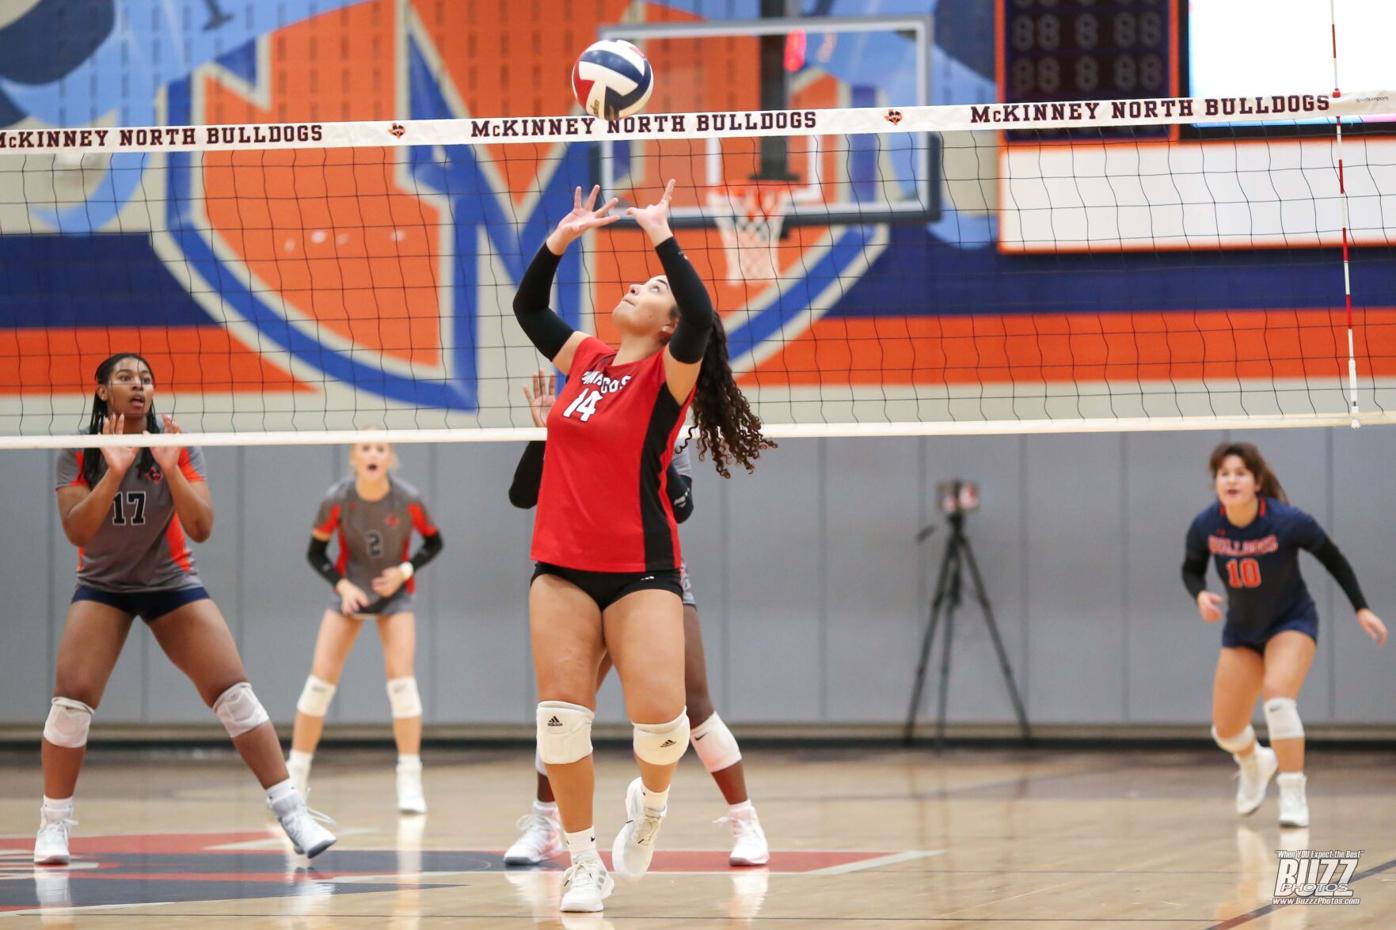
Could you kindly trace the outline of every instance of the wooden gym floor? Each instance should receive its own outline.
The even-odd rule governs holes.
[[[726,827],[711,823],[726,807],[694,758],[683,761],[653,871],[639,884],[620,883],[603,916],[557,914],[560,868],[505,870],[499,859],[533,793],[532,756],[526,749],[426,753],[427,817],[399,818],[393,810],[392,756],[388,752],[327,748],[316,760],[311,804],[337,818],[340,843],[309,868],[289,851],[262,805],[260,792],[231,753],[93,751],[79,788],[73,866],[38,870],[29,864],[40,786],[35,753],[0,755],[0,927],[147,928],[595,928],[1106,928],[1392,928],[1396,926],[1396,771],[1391,752],[1310,751],[1311,830],[1279,831],[1274,790],[1260,812],[1241,821],[1231,812],[1232,766],[1219,751],[1068,752],[995,750],[759,749],[748,752],[748,780],[774,852],[768,869],[729,869]],[[1272,905],[1278,849],[1362,849],[1354,883],[1356,906]],[[606,849],[622,819],[621,797],[633,769],[621,751],[607,751],[599,760],[597,838]]]

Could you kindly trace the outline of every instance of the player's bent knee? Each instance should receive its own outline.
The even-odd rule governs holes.
[[[1222,736],[1214,725],[1211,730],[1212,737],[1219,747],[1234,754],[1238,753],[1252,745],[1255,741],[1255,733],[1253,727],[1248,723],[1242,730],[1232,736]]]
[[[657,724],[634,724],[633,746],[636,757],[644,762],[655,765],[670,765],[676,763],[687,749],[690,735],[689,721],[685,710],[671,721]]]
[[[1264,710],[1270,739],[1272,743],[1278,740],[1299,739],[1304,738],[1304,730],[1295,699],[1287,697],[1276,697],[1265,701]]]
[[[80,748],[86,745],[90,726],[94,711],[92,707],[80,701],[65,697],[56,697],[52,699],[51,706],[43,731],[43,739],[56,746],[72,749]]]
[[[230,737],[236,738],[268,722],[269,716],[248,682],[243,681],[235,684],[220,694],[213,704],[214,714],[224,726]]]
[[[387,691],[393,720],[422,716],[422,706],[415,676],[405,676],[387,680]]]
[[[719,772],[741,761],[742,756],[737,741],[723,720],[715,711],[691,731],[691,743],[696,753],[709,773]]]
[[[322,718],[326,716],[337,689],[336,685],[312,674],[308,676],[296,706],[297,712],[310,716]]]
[[[543,701],[538,704],[536,713],[538,754],[544,763],[555,765],[570,764],[581,760],[592,754],[591,730],[595,712],[580,705],[558,701]]]

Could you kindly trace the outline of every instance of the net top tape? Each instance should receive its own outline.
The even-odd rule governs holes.
[[[1396,91],[1371,91],[1336,96],[1330,93],[1109,100],[1047,103],[998,103],[944,106],[753,111],[723,111],[638,115],[610,122],[587,115],[430,120],[233,124],[174,126],[6,129],[0,132],[0,154],[60,154],[66,152],[185,152],[574,142],[640,139],[706,139],[730,137],[876,134],[1118,127],[1178,124],[1202,125],[1336,119],[1360,122],[1364,117],[1396,115]]]

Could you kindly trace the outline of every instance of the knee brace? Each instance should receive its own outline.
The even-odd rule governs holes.
[[[653,724],[634,724],[633,746],[635,756],[642,761],[655,765],[668,765],[676,763],[686,751],[689,741],[690,727],[685,710],[675,719],[665,723]]]
[[[709,773],[721,771],[739,762],[742,758],[738,744],[730,730],[715,711],[712,715],[691,731],[691,743],[696,753]]]
[[[213,712],[224,726],[230,737],[236,738],[269,721],[269,716],[261,703],[255,695],[249,683],[244,681],[233,685],[219,696],[213,706]]]
[[[297,711],[310,716],[324,718],[327,713],[337,689],[336,685],[312,675],[308,676],[296,706]]]
[[[1238,753],[1255,743],[1255,732],[1252,726],[1248,723],[1244,729],[1235,735],[1228,737],[1222,737],[1213,725],[1211,733],[1214,740],[1219,747],[1234,754]]]
[[[1303,738],[1305,732],[1298,712],[1296,699],[1285,697],[1275,697],[1264,702],[1264,710],[1271,744],[1278,740]]]
[[[547,764],[569,764],[579,761],[592,753],[591,731],[594,712],[582,706],[560,701],[543,701],[537,707],[537,749],[542,761]]]
[[[387,680],[386,686],[393,720],[422,716],[422,706],[415,676],[406,676]]]
[[[64,748],[80,748],[86,745],[91,721],[94,712],[92,708],[80,701],[63,697],[52,698],[51,707],[43,731],[43,738],[52,744]]]

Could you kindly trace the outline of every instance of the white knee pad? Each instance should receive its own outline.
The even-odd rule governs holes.
[[[686,710],[667,723],[653,724],[634,724],[633,748],[635,756],[642,761],[655,765],[668,765],[676,763],[682,756],[688,747],[690,731]]]
[[[255,695],[249,683],[244,681],[233,685],[219,696],[213,706],[214,713],[224,726],[230,737],[236,738],[269,721],[269,716],[261,703]]]
[[[592,753],[591,731],[594,712],[582,706],[560,701],[543,701],[537,707],[537,747],[539,755],[545,764],[569,764],[579,761]]]
[[[91,721],[94,712],[92,708],[80,701],[63,697],[52,698],[51,707],[43,731],[43,738],[52,744],[64,748],[80,748],[86,745]]]
[[[1214,725],[1211,730],[1212,737],[1218,746],[1227,751],[1236,754],[1250,746],[1255,742],[1255,732],[1251,725],[1247,724],[1245,728],[1235,735],[1228,737],[1222,737]]]
[[[310,716],[324,718],[327,713],[337,689],[336,685],[312,675],[308,676],[296,706],[297,711]]]
[[[716,712],[691,731],[691,743],[696,753],[709,773],[721,771],[739,762],[742,758],[737,741],[723,720]]]
[[[416,679],[412,675],[388,680],[386,686],[393,720],[422,716],[422,706]]]
[[[1284,697],[1275,697],[1264,702],[1264,710],[1271,744],[1278,740],[1303,738],[1304,732],[1302,722],[1298,713],[1295,699]]]

